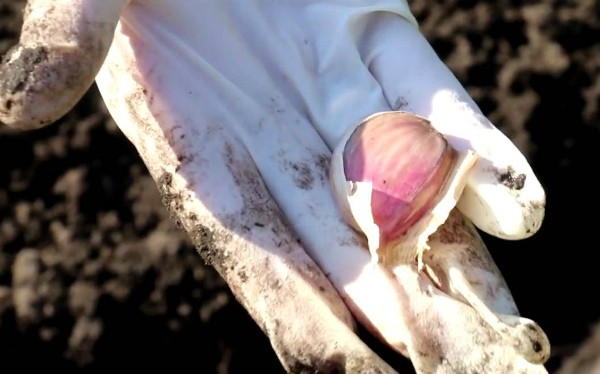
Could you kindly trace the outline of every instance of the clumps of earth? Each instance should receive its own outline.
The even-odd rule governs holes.
[[[114,369],[187,368],[200,372],[282,372],[281,367],[265,336],[239,305],[215,270],[205,265],[185,235],[174,226],[162,204],[155,185],[138,155],[107,113],[94,86],[81,102],[55,125],[25,134],[0,125],[0,371],[7,372],[47,369],[82,373],[103,372]],[[512,292],[523,315],[538,322],[548,335],[554,349],[547,369],[555,373],[594,332],[593,324],[600,319],[600,312],[595,305],[597,273],[593,255],[597,222],[583,214],[600,210],[600,199],[590,173],[597,169],[600,132],[600,4],[594,0],[552,0],[533,4],[507,0],[414,0],[409,2],[424,34],[489,117],[526,154],[548,194],[547,215],[540,232],[530,239],[511,243],[483,235]],[[0,55],[17,42],[22,19],[23,0],[0,0]],[[382,356],[406,371],[411,365],[385,348],[362,329],[360,333]],[[600,355],[600,332],[595,343],[580,352],[591,357]]]

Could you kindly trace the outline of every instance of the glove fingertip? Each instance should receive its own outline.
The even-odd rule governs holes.
[[[526,173],[517,174],[509,171],[504,173],[496,172],[489,172],[485,175],[474,175],[468,183],[459,201],[457,206],[478,228],[487,233],[502,239],[513,240],[525,239],[535,234],[541,227],[545,214],[545,203],[546,199],[544,190],[533,173],[525,174]],[[508,178],[507,173],[514,176]]]

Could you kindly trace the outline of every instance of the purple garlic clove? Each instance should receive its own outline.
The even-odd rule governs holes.
[[[470,151],[460,152],[451,147],[445,138],[433,128],[428,120],[407,112],[384,112],[372,115],[346,133],[340,144],[334,151],[330,173],[336,200],[348,222],[355,228],[366,235],[371,253],[377,261],[391,265],[416,259],[420,262],[422,252],[427,249],[427,239],[445,221],[464,189],[466,174],[478,157]]]

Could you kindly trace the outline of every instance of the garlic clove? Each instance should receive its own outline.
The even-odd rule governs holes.
[[[334,151],[330,171],[336,201],[348,223],[366,235],[374,261],[391,265],[416,259],[421,264],[421,253],[427,249],[427,240],[446,219],[456,204],[465,186],[467,172],[477,160],[477,156],[471,151],[460,152],[451,147],[444,137],[432,127],[426,119],[407,112],[395,111],[374,114],[347,132]]]

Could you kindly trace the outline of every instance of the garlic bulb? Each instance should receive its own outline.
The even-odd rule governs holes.
[[[458,151],[451,147],[445,138],[433,128],[428,120],[407,112],[394,111],[376,113],[345,133],[340,143],[334,151],[330,170],[332,185],[337,203],[349,224],[366,235],[370,251],[375,261],[390,265],[417,260],[420,268],[422,252],[428,248],[427,239],[447,218],[449,213],[456,204],[464,188],[466,172],[476,163],[477,157],[472,151]]]

